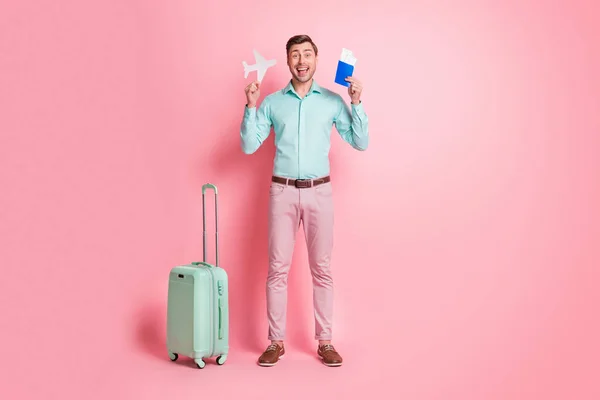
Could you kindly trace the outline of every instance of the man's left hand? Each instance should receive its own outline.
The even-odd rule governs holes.
[[[348,77],[344,80],[350,82],[350,86],[348,88],[348,93],[350,96],[352,104],[356,105],[360,103],[360,98],[362,90],[362,84],[360,81],[353,77]]]

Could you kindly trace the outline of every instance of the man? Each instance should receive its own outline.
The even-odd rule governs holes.
[[[333,125],[344,140],[357,150],[366,150],[368,145],[368,120],[360,99],[363,85],[356,78],[348,77],[351,106],[347,105],[340,95],[318,85],[313,78],[318,62],[318,49],[308,35],[297,35],[289,39],[286,45],[287,63],[292,76],[288,85],[283,89],[266,96],[257,111],[256,105],[260,95],[260,82],[256,81],[245,87],[247,100],[241,126],[241,146],[245,154],[253,154],[269,136],[270,128],[274,127],[276,152],[270,189],[268,232],[269,244],[269,267],[266,287],[269,345],[257,361],[260,366],[274,366],[285,353],[283,342],[285,338],[287,298],[287,282],[297,230],[302,222],[305,234],[313,285],[313,301],[315,324],[315,338],[318,342],[317,353],[326,366],[341,366],[342,358],[332,344],[333,288],[330,263],[333,241],[333,214],[332,191],[329,170],[330,133]]]

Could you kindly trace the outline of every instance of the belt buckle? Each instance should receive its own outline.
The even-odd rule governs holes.
[[[296,179],[294,183],[295,187],[298,188],[310,188],[312,185],[311,179]]]

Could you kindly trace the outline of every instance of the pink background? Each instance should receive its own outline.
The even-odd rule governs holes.
[[[598,399],[600,395],[600,294],[600,55],[599,7],[592,1],[559,5],[537,2],[318,1],[288,2],[261,0],[244,2],[154,1],[21,1],[3,2],[0,18],[0,363],[0,397],[7,399],[122,398],[132,399],[283,398],[502,399]],[[252,48],[279,63],[266,74],[261,97],[286,85],[285,42],[291,35],[308,32],[321,48],[317,81],[347,97],[346,89],[333,83],[335,65],[343,46],[353,50],[358,60],[355,76],[364,82],[363,102],[370,119],[371,145],[365,154],[353,150],[334,133],[331,157],[337,218],[334,260],[336,287],[335,342],[346,361],[342,369],[325,368],[314,357],[310,280],[301,231],[291,274],[288,357],[274,369],[259,368],[254,362],[267,343],[264,290],[267,257],[266,209],[273,152],[272,139],[252,157],[240,152],[238,133],[245,100],[243,70],[241,60],[253,62]],[[171,266],[201,259],[201,185],[207,181],[219,185],[221,261],[229,273],[231,289],[231,352],[227,365],[196,370],[189,359],[171,363],[164,348],[167,278]]]

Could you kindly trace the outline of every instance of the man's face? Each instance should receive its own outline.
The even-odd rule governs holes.
[[[305,42],[305,43],[293,45],[289,50],[287,63],[294,78],[300,82],[307,82],[312,78],[316,70],[317,60],[313,47],[309,42]]]

